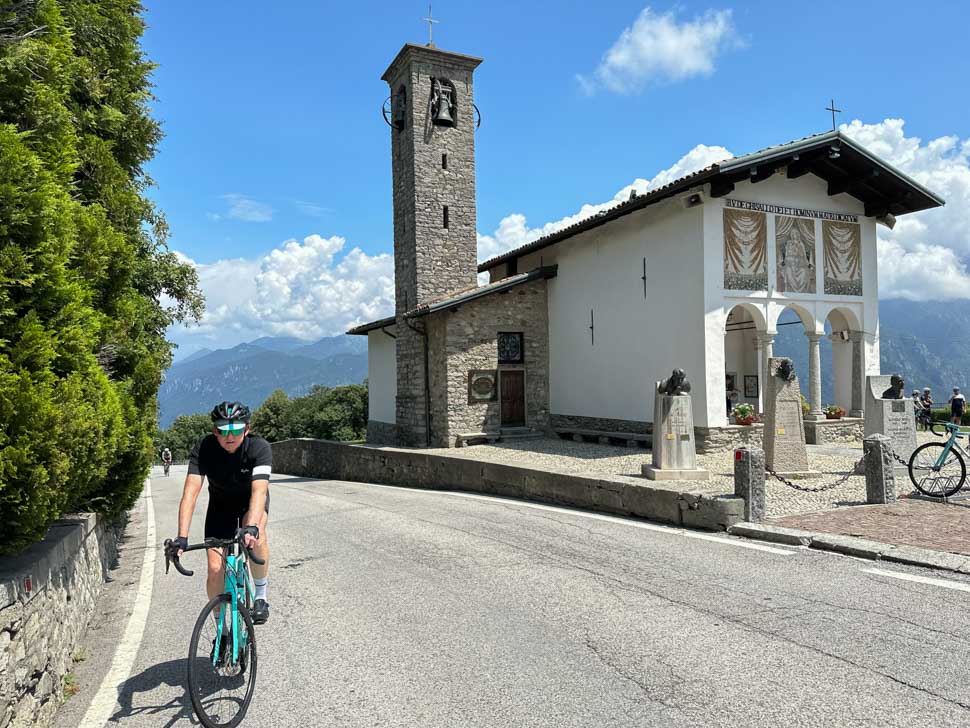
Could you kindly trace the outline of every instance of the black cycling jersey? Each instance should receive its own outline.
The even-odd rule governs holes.
[[[221,447],[215,435],[210,434],[202,438],[193,449],[189,457],[188,474],[204,475],[208,480],[210,497],[223,501],[244,501],[248,505],[251,494],[251,483],[255,480],[270,479],[272,464],[272,451],[268,442],[260,437],[247,435],[235,453],[229,453]]]

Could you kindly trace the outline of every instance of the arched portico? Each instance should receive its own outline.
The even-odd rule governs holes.
[[[761,308],[753,304],[739,303],[731,308],[727,313],[724,326],[724,388],[725,396],[724,415],[727,422],[731,422],[730,410],[738,403],[747,403],[753,405],[757,413],[763,413],[763,398],[762,393],[767,357],[771,355],[770,338],[767,333],[765,316]]]

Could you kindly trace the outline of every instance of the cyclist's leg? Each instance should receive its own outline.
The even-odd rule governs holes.
[[[266,509],[259,520],[258,525],[260,535],[252,549],[253,553],[266,564],[261,565],[251,562],[251,568],[254,579],[266,579],[269,567],[269,551],[267,526],[268,522],[269,502],[269,495],[267,492]]]
[[[211,538],[228,539],[234,536],[236,528],[236,517],[232,509],[210,497],[205,523],[205,538]],[[225,563],[221,553],[222,549],[207,549],[207,593],[210,599],[225,591]]]

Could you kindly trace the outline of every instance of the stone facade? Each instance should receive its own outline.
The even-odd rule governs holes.
[[[863,418],[843,418],[841,419],[810,421],[804,421],[806,442],[810,444],[819,444],[857,443],[864,438]]]
[[[397,425],[373,420],[368,420],[367,427],[367,442],[374,444],[394,445],[398,443]]]
[[[738,447],[743,446],[761,448],[763,444],[763,436],[764,428],[762,423],[755,423],[751,425],[733,425],[709,428],[701,427],[695,427],[697,453],[708,454],[716,452],[731,451]]]
[[[71,669],[74,651],[85,628],[109,569],[117,557],[117,533],[104,521],[90,513],[55,522],[45,539],[18,556],[0,559],[0,726],[46,726],[51,724],[63,697],[63,678]]]
[[[545,280],[540,280],[517,286],[506,293],[490,295],[463,305],[458,310],[446,311],[424,317],[429,323],[431,400],[432,404],[432,444],[436,447],[455,447],[459,435],[478,432],[498,433],[501,429],[501,379],[503,370],[520,370],[524,372],[525,400],[525,427],[545,432],[549,427],[549,385],[548,318]],[[497,370],[499,393],[493,401],[469,402],[469,372],[475,370]],[[497,341],[499,332],[522,332],[524,354],[522,363],[498,363]]]
[[[397,387],[396,418],[402,443],[419,445],[427,442],[425,341],[422,321],[409,325],[402,315],[420,305],[477,285],[477,241],[474,146],[475,122],[472,74],[481,60],[432,48],[407,44],[381,77],[389,84],[393,107],[402,109],[403,127],[391,129],[397,338]],[[445,79],[453,92],[451,110],[455,126],[436,126],[430,117],[433,79]]]
[[[590,417],[576,415],[550,414],[550,425],[552,430],[563,429],[577,429],[606,432],[622,432],[640,434],[652,434],[652,424],[648,422]]]

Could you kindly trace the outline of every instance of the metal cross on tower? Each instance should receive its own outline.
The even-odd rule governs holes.
[[[433,24],[436,24],[440,22],[439,20],[433,19],[432,10],[432,5],[433,4],[429,3],[429,10],[428,17],[421,19],[429,24],[429,39],[428,46],[433,46]]]
[[[826,107],[826,110],[832,111],[832,126],[833,130],[837,129],[835,115],[837,112],[840,113],[844,110],[836,108],[834,103],[834,99],[831,99],[830,107]]]

